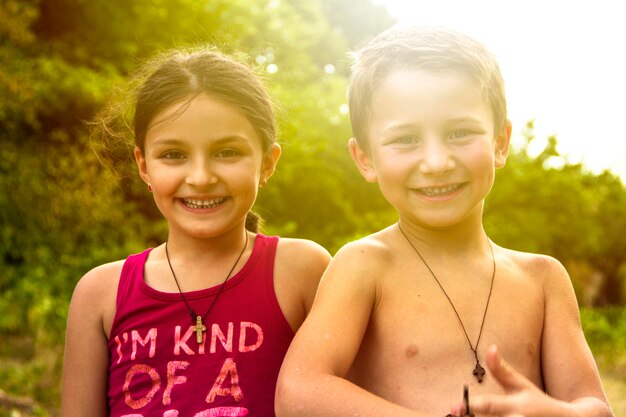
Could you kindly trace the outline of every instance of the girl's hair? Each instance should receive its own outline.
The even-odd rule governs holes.
[[[267,151],[276,140],[276,125],[272,102],[264,86],[256,75],[248,66],[218,52],[206,48],[187,51],[177,50],[160,55],[145,66],[147,75],[137,91],[133,127],[136,146],[143,152],[145,137],[151,122],[156,115],[172,104],[191,100],[198,95],[205,94],[238,108],[250,122],[261,139],[263,150]]]
[[[462,34],[439,28],[417,28],[413,27],[400,29],[394,28],[381,33],[362,49],[353,54],[352,71],[348,91],[350,118],[354,137],[364,150],[369,149],[367,134],[370,119],[374,111],[373,104],[373,97],[377,89],[389,74],[397,70],[426,70],[435,72],[464,74],[470,77],[481,89],[491,107],[497,132],[506,127],[507,110],[503,79],[497,62],[492,54],[480,43]]]
[[[142,66],[132,79],[132,102],[122,102],[112,106],[104,111],[97,120],[97,134],[102,140],[104,155],[115,164],[122,149],[128,150],[130,144],[127,138],[134,137],[134,143],[143,154],[145,150],[145,137],[155,116],[173,104],[182,103],[181,110],[197,96],[204,94],[238,108],[252,125],[262,142],[262,149],[267,152],[276,141],[277,130],[273,105],[265,86],[250,67],[209,47],[203,47],[185,50],[177,49],[160,54]],[[259,231],[261,219],[256,213],[249,212],[246,219],[246,228],[254,232]]]

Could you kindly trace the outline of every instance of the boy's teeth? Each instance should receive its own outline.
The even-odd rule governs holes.
[[[223,202],[225,198],[217,198],[206,200],[195,199],[187,198],[183,200],[186,205],[191,208],[212,208],[217,206]]]
[[[424,194],[428,196],[436,196],[444,194],[449,193],[459,188],[460,186],[459,184],[455,184],[445,187],[436,188],[432,187],[422,188],[419,190]]]

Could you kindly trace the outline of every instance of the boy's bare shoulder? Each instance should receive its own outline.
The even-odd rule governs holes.
[[[517,268],[521,271],[535,275],[551,274],[564,272],[564,267],[558,260],[551,256],[540,254],[527,252],[523,252],[505,248],[498,247],[497,251],[499,251],[500,261]]]
[[[512,276],[531,280],[542,285],[546,289],[555,285],[558,287],[564,285],[570,288],[571,282],[568,273],[560,261],[551,256],[534,253],[517,251],[505,248],[497,247],[496,251],[499,264],[503,266]]]
[[[346,244],[336,254],[333,259],[333,264],[345,264],[355,269],[366,271],[375,272],[387,269],[389,265],[393,264],[394,260],[397,255],[393,246],[394,238],[389,227],[373,234],[364,237]]]

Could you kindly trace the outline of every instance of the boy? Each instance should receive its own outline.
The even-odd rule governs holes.
[[[576,300],[568,275],[558,261],[545,256],[516,252],[498,246],[487,238],[482,223],[483,201],[493,185],[495,168],[504,166],[508,153],[511,127],[507,119],[503,81],[496,61],[481,45],[463,35],[437,30],[404,29],[384,32],[358,53],[348,92],[354,138],[349,141],[350,152],[363,177],[370,182],[377,182],[384,197],[399,211],[398,223],[344,247],[337,254],[322,279],[312,311],[293,341],[280,373],[276,404],[278,416],[443,416],[452,411],[453,415],[560,416],[612,416],[595,364],[581,329]],[[468,385],[472,401],[459,401],[464,385]]]

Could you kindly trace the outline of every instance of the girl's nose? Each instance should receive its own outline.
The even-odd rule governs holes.
[[[217,177],[214,171],[215,166],[207,159],[203,158],[199,158],[196,160],[192,161],[186,180],[187,184],[191,185],[197,188],[201,188],[209,186],[217,182]]]
[[[426,140],[421,150],[422,154],[419,167],[421,173],[428,175],[438,175],[446,173],[454,168],[454,159],[450,151],[448,144],[438,139]]]

